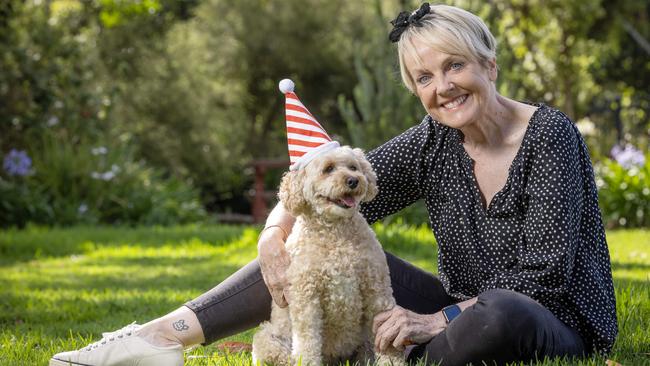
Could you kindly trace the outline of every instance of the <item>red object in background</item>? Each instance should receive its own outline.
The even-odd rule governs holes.
[[[268,159],[266,160],[257,160],[252,162],[255,172],[255,177],[252,195],[253,196],[252,211],[252,215],[255,223],[263,223],[267,217],[269,209],[268,208],[267,201],[275,195],[277,191],[266,191],[264,186],[265,176],[268,169],[277,168],[286,168],[290,163],[284,159]]]

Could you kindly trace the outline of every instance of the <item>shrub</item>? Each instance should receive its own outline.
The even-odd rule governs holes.
[[[605,159],[595,165],[596,175],[596,181],[599,191],[599,201],[605,223],[608,228],[619,227],[650,227],[650,159],[646,155],[644,165],[630,165],[626,168],[615,160]]]
[[[185,223],[204,220],[206,216],[197,191],[187,184],[173,177],[165,177],[162,172],[133,159],[129,145],[99,146],[88,141],[67,142],[51,134],[40,138],[38,143],[29,144],[38,147],[32,151],[33,167],[28,175],[0,175],[0,227],[16,226],[21,227],[30,222],[49,225],[71,225],[80,223],[93,224],[98,223],[144,225]]]

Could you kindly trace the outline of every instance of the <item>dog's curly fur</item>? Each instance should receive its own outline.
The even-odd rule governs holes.
[[[375,358],[372,352],[372,320],[377,313],[390,309],[395,305],[385,255],[373,232],[358,211],[359,202],[372,200],[377,192],[376,177],[362,150],[340,147],[316,158],[301,170],[285,174],[281,184],[279,197],[284,207],[298,219],[285,245],[292,259],[287,274],[291,286],[288,290],[290,302],[288,308],[281,308],[272,303],[271,321],[263,323],[253,339],[253,357],[255,362],[279,365],[296,364],[317,365],[351,359],[365,363]],[[405,365],[401,352],[394,350],[392,354],[378,356],[379,364]]]

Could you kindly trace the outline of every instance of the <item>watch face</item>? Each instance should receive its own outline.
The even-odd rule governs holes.
[[[447,307],[442,310],[447,322],[450,322],[459,315],[460,315],[461,311],[458,305],[452,305]]]

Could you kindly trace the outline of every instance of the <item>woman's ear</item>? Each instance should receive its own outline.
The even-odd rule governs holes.
[[[353,151],[355,155],[363,173],[365,176],[368,183],[367,186],[366,193],[362,200],[364,202],[370,202],[375,197],[378,192],[376,178],[376,176],[370,164],[367,160],[363,151],[363,150],[356,148]]]
[[[305,211],[307,204],[302,191],[303,185],[303,181],[305,176],[304,169],[296,171],[290,171],[284,174],[280,186],[278,197],[284,206],[292,216],[296,217],[300,215]]]
[[[495,57],[487,61],[487,65],[488,73],[490,80],[494,82],[497,80],[498,72],[498,68]]]

